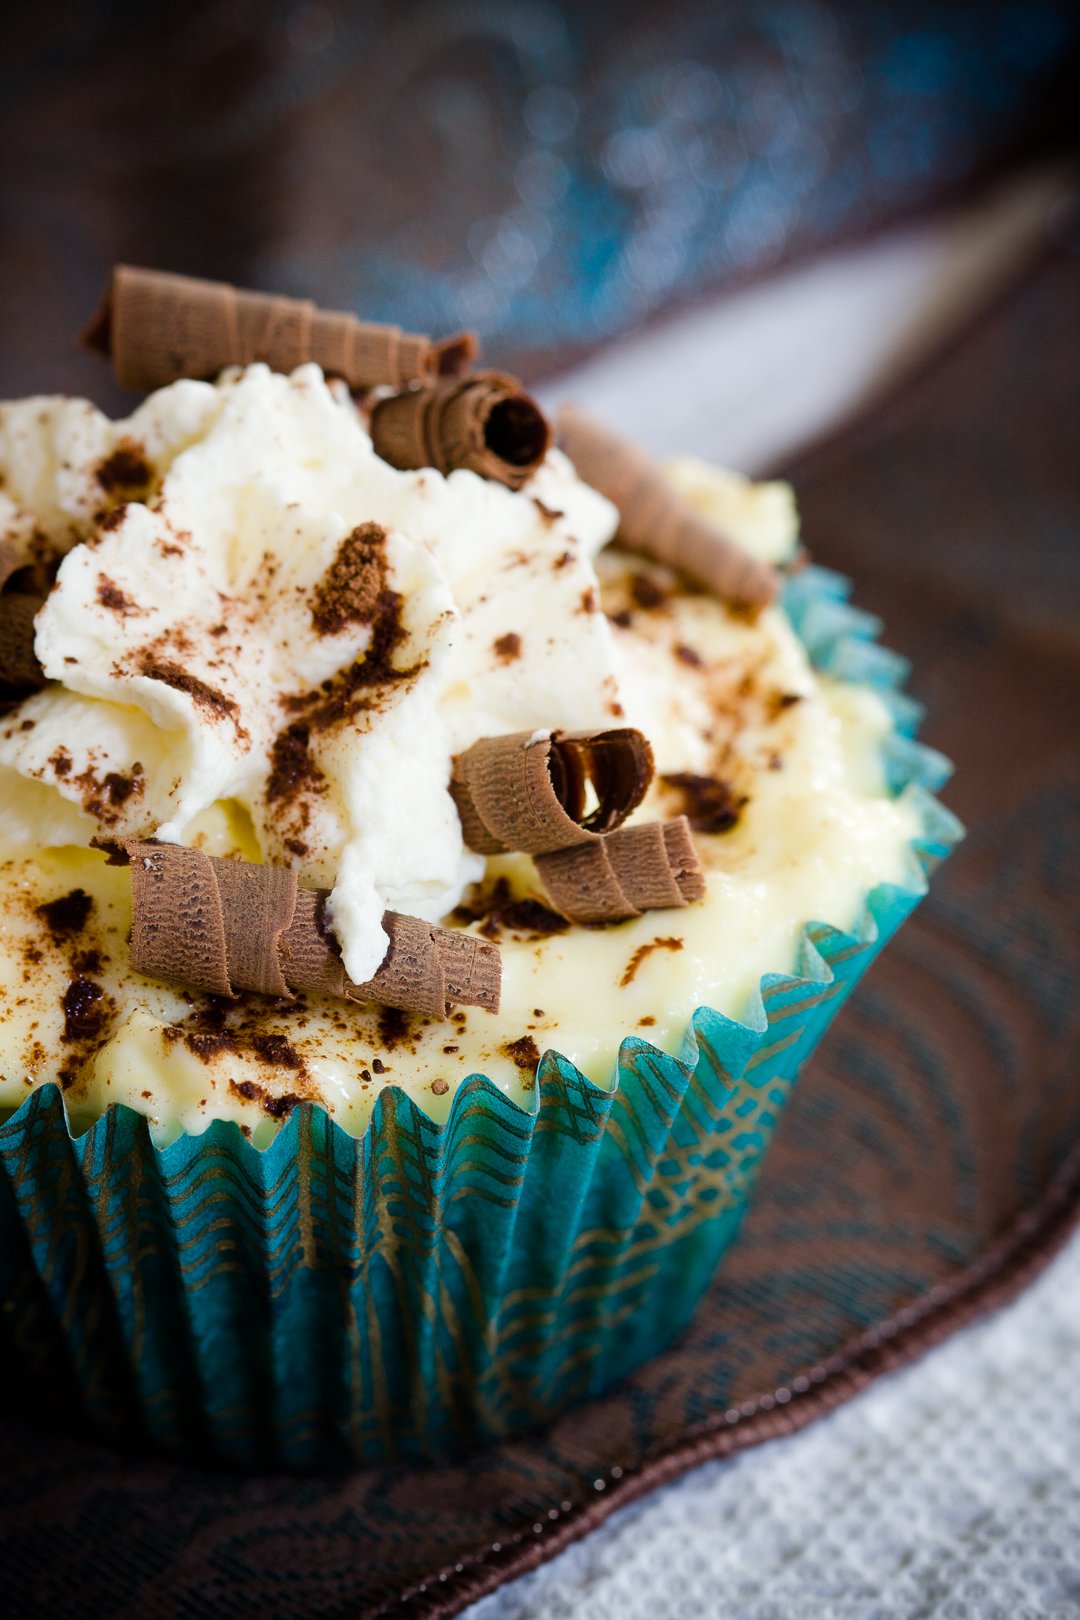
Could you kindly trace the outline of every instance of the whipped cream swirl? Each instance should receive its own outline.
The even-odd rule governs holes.
[[[465,849],[448,784],[452,756],[485,734],[559,727],[603,726],[623,717],[616,649],[600,603],[593,559],[616,529],[616,512],[554,451],[520,494],[466,472],[397,472],[378,458],[352,399],[309,364],[286,378],[256,364],[211,384],[183,381],[155,393],[126,421],[113,423],[83,401],[27,400],[0,409],[1,519],[13,534],[37,531],[37,545],[66,553],[36,625],[36,652],[51,683],[0,721],[0,836],[9,848],[88,842],[96,833],[186,841],[195,818],[221,800],[244,807],[265,860],[295,865],[305,880],[332,888],[332,916],[349,976],[370,979],[385,955],[384,909],[438,920],[455,906],[484,863]]]

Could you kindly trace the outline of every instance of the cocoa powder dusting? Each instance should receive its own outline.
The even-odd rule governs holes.
[[[293,802],[304,793],[309,792],[325,794],[327,784],[323,773],[310,754],[310,727],[300,720],[291,724],[278,734],[273,743],[265,794],[268,803]]]
[[[129,775],[109,771],[102,777],[98,777],[90,765],[73,780],[80,792],[83,809],[106,827],[114,826],[119,819],[124,807],[132,797],[139,798],[145,790],[144,770],[140,762],[134,762]],[[62,773],[55,761],[50,761],[59,775],[69,774],[71,761],[67,761],[67,768]]]
[[[369,522],[356,527],[343,540],[329,569],[316,588],[311,611],[314,627],[322,635],[338,634],[350,624],[371,622],[376,613],[380,599],[386,588],[385,531],[379,524]]]
[[[474,892],[453,912],[453,920],[459,923],[481,922],[480,932],[489,940],[497,943],[504,931],[523,934],[534,939],[567,931],[570,925],[566,918],[538,900],[528,897],[515,898],[507,878],[501,876],[488,892]]]
[[[102,986],[94,981],[80,976],[70,982],[62,998],[64,1017],[63,1041],[68,1044],[97,1042],[103,1034],[110,1017],[113,1004]]]
[[[631,958],[619,981],[620,988],[626,988],[634,979],[639,969],[645,960],[656,951],[662,949],[675,952],[683,949],[684,941],[677,937],[658,937],[637,948]],[[638,1022],[646,1023],[644,1019]],[[654,1022],[651,1018],[648,1022]]]
[[[406,668],[398,668],[393,661],[394,654],[408,636],[402,621],[403,599],[395,590],[383,589],[379,593],[371,619],[372,633],[369,645],[363,657],[326,680],[315,690],[286,699],[284,705],[289,712],[303,717],[312,730],[328,730],[351,721],[357,714],[378,706],[379,689],[413,680],[426,666],[425,658]]]
[[[147,492],[153,481],[155,471],[147,458],[143,446],[131,440],[124,440],[96,467],[95,474],[98,483],[105,492],[111,495],[123,490],[130,498],[133,492]]]
[[[644,573],[635,573],[630,580],[629,588],[632,599],[640,607],[647,610],[659,607],[666,599],[665,592],[652,577]]]
[[[378,1033],[380,1041],[388,1050],[392,1050],[407,1038],[409,1033],[409,1015],[402,1010],[388,1007],[380,1007],[378,1014]]]
[[[35,909],[35,913],[44,923],[54,945],[71,939],[85,928],[94,904],[92,897],[79,887],[56,899],[39,905]]]
[[[802,695],[797,693],[778,691],[770,697],[769,707],[771,712],[771,718],[775,718],[779,714],[802,701]]]
[[[678,793],[681,803],[681,810],[694,830],[706,833],[719,833],[728,831],[735,826],[743,809],[748,801],[746,795],[737,796],[730,783],[717,777],[687,773],[671,773],[658,778],[662,784]]]
[[[147,649],[138,657],[137,672],[148,678],[156,680],[191,697],[198,707],[216,718],[230,718],[237,727],[238,732],[246,736],[238,722],[239,709],[235,701],[207,684],[172,661],[156,656],[152,649]]]
[[[128,596],[106,575],[99,573],[96,590],[97,600],[101,605],[123,617],[140,613],[142,611],[134,601]]]
[[[532,1035],[526,1034],[513,1041],[503,1043],[501,1049],[522,1071],[534,1071],[540,1059],[540,1052]]]
[[[504,663],[510,663],[520,658],[522,642],[520,635],[515,632],[509,632],[496,639],[492,647],[497,657]]]
[[[238,1081],[230,1079],[229,1090],[235,1095],[249,1101],[257,1101],[268,1116],[279,1120],[286,1117],[299,1104],[306,1099],[296,1093],[287,1093],[280,1095],[273,1094],[257,1083],[249,1080]]]

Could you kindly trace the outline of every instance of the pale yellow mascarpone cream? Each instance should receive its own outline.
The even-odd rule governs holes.
[[[554,1048],[600,1085],[612,1084],[620,1042],[633,1035],[678,1054],[697,1006],[745,1018],[763,974],[794,970],[802,926],[812,919],[850,930],[875,884],[914,882],[911,842],[921,831],[916,802],[889,794],[880,757],[891,716],[871,689],[822,678],[778,606],[751,620],[608,544],[615,516],[557,454],[519,495],[468,474],[398,474],[376,462],[356,411],[309,366],[288,380],[254,367],[248,405],[238,383],[177,385],[148,400],[142,419],[113,425],[77,402],[21,402],[0,412],[4,521],[35,529],[68,554],[38,637],[51,682],[44,693],[0,714],[0,1107],[15,1108],[35,1085],[60,1078],[73,1121],[82,1126],[115,1101],[148,1114],[160,1142],[226,1117],[263,1142],[299,1098],[320,1102],[347,1130],[361,1131],[382,1085],[401,1085],[435,1118],[446,1115],[458,1084],[478,1072],[529,1107],[539,1055]],[[166,505],[195,501],[223,538],[202,564],[237,604],[259,553],[284,557],[288,589],[301,590],[350,526],[370,518],[394,528],[398,576],[416,587],[413,633],[430,659],[402,717],[391,713],[324,760],[341,809],[314,828],[311,850],[295,856],[303,879],[335,885],[335,925],[361,965],[376,951],[381,908],[389,903],[497,938],[504,965],[501,1012],[461,1009],[446,1023],[313,998],[282,1004],[247,995],[228,1007],[131,972],[127,962],[130,878],[87,845],[127,811],[102,783],[129,778],[133,752],[159,800],[156,825],[213,853],[278,860],[258,727],[290,682],[318,679],[325,648],[301,646],[289,597],[281,592],[258,629],[258,668],[228,688],[254,742],[242,761],[177,705],[166,713],[116,671],[139,614],[118,621],[81,619],[84,591],[111,555],[109,579],[165,623],[171,595],[148,582]],[[654,745],[658,776],[636,819],[689,812],[708,884],[704,902],[602,929],[559,926],[527,857],[481,860],[465,851],[446,786],[450,753],[492,731],[611,722],[639,725]],[[779,562],[793,553],[797,529],[790,491],[682,460],[668,469],[678,488],[748,548]],[[247,409],[288,444],[331,438],[336,468],[285,469],[250,455],[224,520],[211,480],[248,451]],[[89,473],[121,443],[137,442],[154,475],[113,520],[87,493]],[[368,831],[373,781],[389,793]],[[399,760],[403,786],[396,799],[387,775]],[[53,760],[66,747],[74,762],[58,773]],[[70,784],[89,770],[91,786],[79,793]],[[63,666],[77,640],[77,674]],[[236,562],[237,531],[251,554]],[[294,567],[286,546],[307,548]]]

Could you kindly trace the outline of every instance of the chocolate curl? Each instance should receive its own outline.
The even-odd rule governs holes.
[[[647,910],[684,907],[704,897],[705,881],[686,817],[680,817],[668,822],[656,822],[620,829],[592,843],[536,856],[535,863],[543,883],[555,906],[575,923],[607,924],[630,919]]]
[[[623,891],[638,911],[686,906],[705,897],[705,881],[687,817],[681,816],[668,821],[647,823],[622,829],[605,840],[607,853]]]
[[[559,413],[559,440],[581,478],[613,502],[620,514],[619,541],[629,549],[641,552],[678,569],[719,598],[738,606],[755,609],[768,605],[775,597],[779,586],[775,569],[749,554],[701,515],[671,486],[657,467],[638,449],[597,424],[572,406]]]
[[[131,962],[136,971],[230,999],[243,990],[286,998],[303,989],[358,1002],[370,1001],[442,1019],[458,1003],[499,1010],[501,963],[499,949],[488,942],[442,929],[416,918],[387,911],[382,919],[390,940],[387,955],[372,979],[360,985],[349,980],[327,918],[328,891],[299,887],[294,870],[208,856],[203,851],[154,841],[98,841],[114,864],[130,864],[132,872]]]
[[[9,536],[0,536],[0,592],[6,586],[11,576],[19,570],[30,565],[32,558],[29,546],[24,543]]]
[[[349,313],[320,310],[313,302],[237,289],[228,284],[120,265],[116,266],[102,305],[83,335],[83,343],[111,358],[117,379],[128,388],[151,391],[183,377],[214,378],[225,366],[263,361],[282,373],[313,360],[327,373],[342,376],[351,388],[362,390],[384,385],[400,388],[416,381],[430,382],[448,366],[468,365],[476,351],[474,336],[466,333],[434,345],[427,337],[403,332],[396,326],[362,322]]]
[[[516,850],[534,855],[593,841],[621,825],[642,800],[653,777],[653,754],[648,740],[633,727],[603,731],[557,731],[538,739],[526,732],[482,739],[454,759],[450,787],[461,818],[464,841],[471,850],[487,855]],[[587,783],[593,787],[597,806],[587,814]]]
[[[377,455],[401,471],[432,467],[444,474],[461,467],[518,490],[540,465],[551,443],[551,428],[536,403],[522,391],[517,379],[495,372],[481,372],[459,381],[398,393],[377,402],[371,416],[371,435]]]
[[[622,889],[604,842],[600,840],[593,844],[577,846],[536,856],[535,864],[541,880],[556,909],[573,922],[581,924],[609,924],[628,920],[641,914]]]
[[[6,587],[13,576],[33,561],[29,549],[8,537],[0,537],[0,687],[23,693],[39,689],[45,684],[45,676],[34,648],[34,619],[44,600],[41,594]]]
[[[44,601],[43,597],[8,591],[0,594],[0,687],[8,688],[17,693],[27,693],[45,686],[45,675],[34,648],[34,619]]]
[[[435,927],[421,920],[388,912],[382,920],[391,941],[387,956],[372,980],[361,986],[353,985],[347,976],[328,923],[325,891],[297,888],[294,918],[281,940],[281,959],[289,986],[355,1000],[373,1000],[443,1018],[451,1005],[476,1005],[491,1011],[498,1011],[501,985],[501,959],[498,949],[470,935]]]

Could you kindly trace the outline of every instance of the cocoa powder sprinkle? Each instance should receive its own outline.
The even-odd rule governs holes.
[[[728,831],[736,825],[740,815],[747,802],[747,797],[736,795],[730,783],[717,777],[692,773],[673,773],[660,776],[661,784],[679,793],[682,813],[686,815],[690,825],[696,831],[707,833],[719,833]]]
[[[140,613],[138,605],[107,576],[99,573],[96,590],[97,600],[101,605],[123,617]]]
[[[230,718],[239,727],[238,717],[239,711],[236,702],[225,694],[213,688],[172,661],[156,657],[150,650],[141,655],[137,666],[139,674],[158,681],[191,697],[198,707],[217,718]]]
[[[36,915],[42,919],[54,943],[71,939],[85,928],[94,904],[92,897],[81,888],[77,888],[64,895],[35,907]]]
[[[532,1035],[525,1034],[515,1040],[504,1043],[501,1049],[515,1064],[522,1071],[534,1071],[540,1059],[540,1052]]]
[[[641,965],[655,952],[661,949],[677,952],[683,950],[684,942],[680,937],[665,936],[656,938],[638,947],[633,954],[619,981],[620,988],[624,988],[633,982]]]
[[[154,471],[146,456],[142,446],[133,441],[127,440],[120,443],[96,468],[96,480],[107,495],[119,491],[146,491],[153,481]]]
[[[62,998],[64,1017],[63,1041],[68,1044],[96,1041],[103,1032],[109,1016],[111,1004],[103,987],[92,980],[80,976],[70,982]]]
[[[382,594],[386,588],[385,531],[380,525],[370,522],[358,526],[342,541],[332,564],[316,589],[311,611],[314,627],[322,635],[338,634],[350,625],[371,623],[377,611]]]
[[[496,655],[503,663],[510,663],[521,657],[522,638],[517,632],[508,632],[495,640],[493,648]]]

